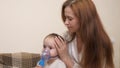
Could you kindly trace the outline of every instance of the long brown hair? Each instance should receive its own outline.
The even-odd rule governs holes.
[[[64,22],[65,20],[64,9],[68,6],[70,6],[76,16],[79,18],[80,28],[79,32],[80,32],[81,39],[85,46],[84,45],[84,49],[81,62],[82,66],[82,68],[104,68],[102,67],[109,68],[114,68],[113,57],[113,47],[111,42],[108,36],[103,27],[102,23],[96,10],[96,8],[93,2],[91,1],[93,0],[69,0],[65,1],[62,7],[62,18]]]

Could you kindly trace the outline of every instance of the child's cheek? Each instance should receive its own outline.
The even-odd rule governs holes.
[[[51,49],[50,51],[50,55],[53,57],[57,55],[57,53],[55,49]]]

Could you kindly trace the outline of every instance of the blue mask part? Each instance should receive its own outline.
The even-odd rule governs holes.
[[[45,65],[45,61],[41,59],[38,63],[38,65],[44,67]]]

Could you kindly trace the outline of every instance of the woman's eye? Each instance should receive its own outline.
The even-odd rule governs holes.
[[[73,19],[69,18],[70,21]]]
[[[68,19],[70,22],[73,18],[72,17],[68,17]]]
[[[71,21],[73,18],[69,16],[67,16],[66,15],[65,20],[67,20]]]

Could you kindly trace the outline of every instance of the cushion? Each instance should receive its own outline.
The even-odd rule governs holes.
[[[18,53],[4,53],[0,54],[0,68],[34,68],[39,60],[40,60],[40,54],[30,53],[25,52],[22,52]]]

